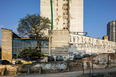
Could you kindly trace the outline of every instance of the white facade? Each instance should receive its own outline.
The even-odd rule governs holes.
[[[96,38],[95,38],[84,36],[72,34],[71,33],[69,37],[70,41],[69,39],[69,44],[75,46],[77,51],[72,53],[75,53],[80,51],[84,51],[83,52],[88,54],[92,54],[97,53],[95,54],[106,53],[115,53],[116,51],[116,42],[108,41],[109,40],[104,40]]]
[[[59,30],[66,29],[68,28],[70,32],[83,32],[83,0],[52,0],[53,2],[53,27],[54,29],[52,30]],[[40,14],[41,16],[48,17],[51,21],[51,7],[50,0],[40,0],[41,2],[41,4],[40,9],[41,7]]]
[[[70,32],[83,32],[83,8],[84,10],[83,5],[83,0],[71,0],[70,3],[70,11],[69,9],[70,17]]]
[[[104,39],[93,38],[91,37],[80,35],[68,33],[70,32],[66,30],[67,31],[61,30],[62,31],[58,30],[53,30],[55,31],[51,31],[49,39],[49,45],[50,55],[55,56],[62,56],[70,58],[72,57],[73,59],[74,55],[78,55],[78,54],[82,55],[87,54],[94,54],[109,53],[115,53],[116,51],[116,42],[110,41],[108,41],[108,37],[106,36],[104,36]]]

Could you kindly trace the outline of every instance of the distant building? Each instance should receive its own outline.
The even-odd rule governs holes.
[[[108,23],[107,26],[107,30],[108,40],[116,42],[116,21],[112,21]]]
[[[52,0],[53,8],[53,30],[56,30],[69,29],[70,32],[83,32],[83,0]],[[50,0],[39,0],[41,1],[40,4],[41,4],[40,7],[41,11],[40,9],[40,15],[45,17],[49,17],[47,18],[51,19],[51,7]]]

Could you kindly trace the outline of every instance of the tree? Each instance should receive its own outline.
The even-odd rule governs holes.
[[[29,60],[36,59],[40,58],[41,54],[41,52],[39,50],[30,48],[25,48],[27,49],[23,49],[19,54],[18,57],[22,58],[31,59]]]
[[[31,15],[27,14],[27,16],[21,19],[20,18],[19,24],[17,30],[18,31],[20,36],[22,37],[27,36],[31,37],[35,37],[36,41],[37,39],[37,45],[39,49],[39,39],[43,37],[45,37],[45,35],[44,31],[50,28],[50,20],[48,18],[42,17],[38,14],[35,14]]]

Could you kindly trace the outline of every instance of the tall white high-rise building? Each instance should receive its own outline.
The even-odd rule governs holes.
[[[67,29],[71,32],[83,32],[83,0],[52,0],[53,10],[53,30],[58,30]],[[41,4],[40,7],[41,11],[40,9],[40,15],[46,17],[48,17],[51,21],[51,5],[50,0],[39,0],[41,1],[40,4]]]

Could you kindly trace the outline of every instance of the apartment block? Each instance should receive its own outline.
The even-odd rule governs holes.
[[[107,30],[108,40],[116,42],[116,21],[112,21],[108,23],[107,26]]]
[[[53,14],[53,30],[60,30],[67,29],[71,32],[83,32],[83,0],[52,0]],[[48,17],[51,21],[51,5],[50,0],[39,0],[41,1],[40,4],[41,4],[40,7],[41,11],[40,9],[40,15],[46,17]]]

